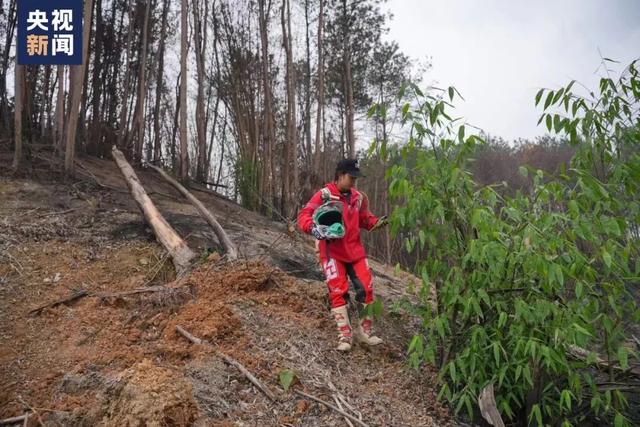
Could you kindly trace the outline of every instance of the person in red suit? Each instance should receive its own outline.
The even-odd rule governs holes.
[[[361,240],[360,229],[371,231],[387,224],[386,216],[378,218],[369,211],[367,196],[355,189],[356,179],[362,176],[356,159],[344,159],[339,162],[336,168],[334,180],[314,194],[298,215],[298,225],[303,232],[313,235],[318,241],[320,263],[325,275],[333,314],[339,333],[339,344],[337,349],[341,351],[350,350],[354,340],[369,345],[378,345],[383,341],[372,333],[372,317],[366,314],[366,307],[374,301],[371,272]],[[342,202],[342,221],[345,231],[342,238],[331,238],[323,227],[315,223],[313,217],[315,211],[327,202]],[[356,291],[355,300],[359,315],[357,326],[353,329],[349,318],[347,305],[350,278]]]

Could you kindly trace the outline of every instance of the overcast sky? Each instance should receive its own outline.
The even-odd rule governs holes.
[[[618,70],[640,56],[640,0],[448,0],[390,0],[386,6],[394,16],[390,24],[390,38],[398,42],[402,51],[416,59],[431,57],[433,66],[425,76],[425,83],[437,82],[441,86],[455,85],[467,101],[458,104],[458,114],[464,116],[468,122],[482,128],[493,135],[511,139],[545,134],[545,126],[535,127],[540,113],[534,106],[534,98],[538,88],[545,87],[556,88],[575,79],[596,90],[598,78],[596,71],[600,62],[600,55],[621,61]]]

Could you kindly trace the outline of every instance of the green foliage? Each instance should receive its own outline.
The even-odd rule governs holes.
[[[417,265],[417,275],[423,279],[422,306],[429,306],[429,283],[437,285],[437,303],[423,313],[425,332],[415,336],[409,346],[410,362],[415,365],[427,361],[440,367],[441,394],[458,413],[464,409],[472,416],[479,392],[490,383],[494,385],[498,410],[507,419],[533,425],[553,424],[580,425],[587,416],[616,425],[628,425],[627,401],[622,390],[599,384],[617,382],[637,354],[625,345],[625,329],[640,318],[631,290],[640,279],[640,207],[637,196],[640,184],[640,79],[634,62],[617,81],[605,77],[601,82],[599,95],[584,99],[572,91],[574,82],[558,90],[540,90],[535,98],[536,104],[544,103],[543,120],[549,129],[567,138],[578,148],[569,169],[555,176],[530,168],[521,168],[521,174],[531,180],[530,191],[510,197],[498,193],[493,186],[477,186],[468,170],[476,147],[484,142],[447,113],[458,93],[453,87],[438,93],[423,93],[413,84],[401,88],[402,97],[410,94],[413,100],[401,107],[403,123],[411,128],[407,144],[394,148],[404,161],[388,169],[389,193],[397,205],[390,219],[392,233],[404,233],[407,252],[420,249],[424,255]],[[614,368],[603,371],[597,363],[596,353]],[[574,355],[582,348],[591,351],[585,361]]]
[[[380,317],[383,311],[383,304],[381,300],[376,300],[371,303],[367,305],[364,309],[362,314],[366,316],[370,316],[371,317],[376,318]]]
[[[284,369],[280,371],[279,376],[279,381],[285,392],[288,391],[292,383],[296,377],[296,374],[292,371],[288,369]]]

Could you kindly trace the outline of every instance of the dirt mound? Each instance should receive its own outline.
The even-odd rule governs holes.
[[[200,301],[193,301],[188,303],[180,309],[176,316],[171,319],[164,331],[164,336],[169,339],[178,337],[175,334],[175,327],[179,325],[189,330],[198,331],[199,337],[208,341],[215,342],[233,335],[240,335],[241,323],[230,309],[220,302],[204,303]]]
[[[192,385],[176,372],[154,365],[150,360],[146,359],[131,368],[123,372],[112,389],[108,404],[108,412],[98,425],[111,426],[117,425],[125,427],[186,426],[190,425],[197,419],[198,411],[193,395]]]
[[[241,261],[222,265],[218,268],[215,264],[211,265],[206,265],[191,274],[188,280],[189,284],[198,288],[199,292],[199,297],[207,299],[223,297],[230,294],[245,293],[255,291],[264,291],[272,288],[277,285],[277,281],[282,275],[282,271],[259,261]]]

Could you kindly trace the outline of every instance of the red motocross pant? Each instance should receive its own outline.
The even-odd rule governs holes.
[[[355,289],[355,300],[360,303],[370,304],[373,300],[372,275],[366,257],[360,260],[352,263],[348,263],[331,258],[321,257],[321,265],[325,274],[332,309],[333,308],[341,307],[347,304],[346,298],[348,298],[349,284],[350,277]]]

